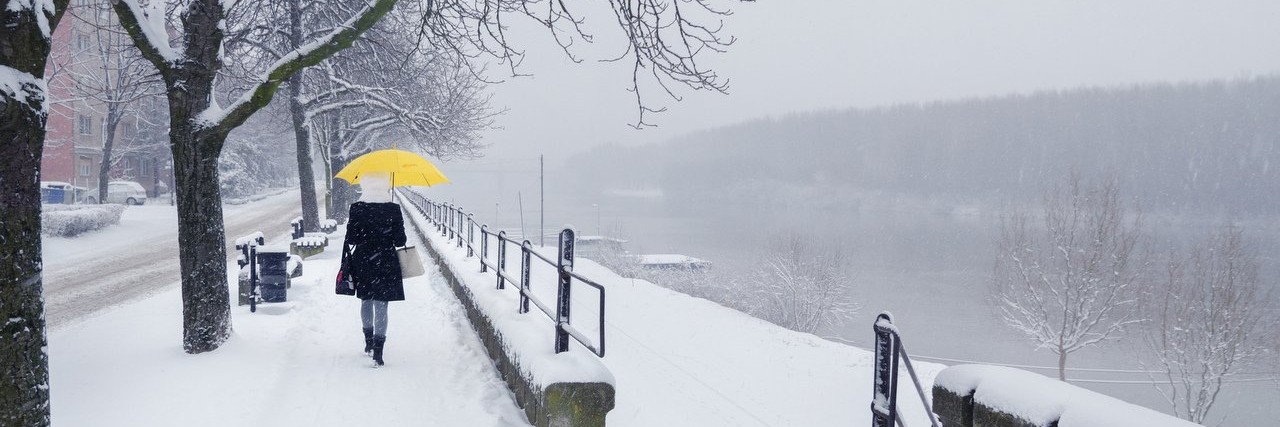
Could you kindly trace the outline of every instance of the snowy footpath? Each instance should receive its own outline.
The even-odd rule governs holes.
[[[65,426],[528,426],[487,359],[461,308],[434,269],[405,283],[407,301],[391,303],[385,367],[374,368],[363,353],[357,299],[333,294],[332,279],[336,273],[341,237],[332,238],[329,250],[304,262],[305,276],[295,278],[286,303],[260,305],[257,313],[249,313],[247,306],[232,306],[235,333],[218,351],[190,356],[181,350],[181,299],[177,286],[50,333],[51,394],[54,425]]]

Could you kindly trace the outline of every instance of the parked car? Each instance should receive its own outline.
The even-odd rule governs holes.
[[[108,183],[108,189],[106,203],[122,203],[128,205],[141,205],[147,202],[147,193],[145,189],[141,184],[131,181],[112,181]],[[93,203],[90,196],[86,200],[87,203]]]

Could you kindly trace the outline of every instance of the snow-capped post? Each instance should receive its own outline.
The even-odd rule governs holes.
[[[45,326],[42,272],[41,205],[39,183],[40,167],[49,109],[45,71],[51,48],[51,37],[68,6],[70,0],[8,0],[0,11],[0,219],[0,293],[0,377],[0,425],[45,426],[50,424],[48,356]]]
[[[557,313],[558,317],[556,330],[555,347],[556,353],[568,351],[569,341],[569,334],[565,327],[570,321],[570,315],[571,283],[572,277],[569,272],[573,270],[574,256],[575,234],[571,228],[565,228],[559,235],[559,247],[557,265],[558,274]]]
[[[488,237],[489,233],[487,229],[487,224],[485,224],[480,226],[481,232],[481,241],[480,272],[487,272],[488,248]]]
[[[523,255],[522,264],[519,306],[517,313],[524,314],[529,312],[529,293],[531,290],[530,276],[532,243],[526,238],[521,245]]]
[[[468,214],[467,238],[468,242],[467,247],[467,258],[474,256],[474,243],[475,225],[474,218],[472,214]]]
[[[499,231],[497,238],[497,265],[495,268],[497,279],[496,289],[505,289],[503,274],[504,274],[506,259],[506,233],[504,229],[503,231]]]
[[[887,312],[882,312],[877,317],[873,327],[875,338],[873,400],[871,404],[872,422],[872,427],[893,427],[896,420],[897,368],[897,348],[894,337],[889,329],[880,327],[882,322],[892,323],[892,315]]]

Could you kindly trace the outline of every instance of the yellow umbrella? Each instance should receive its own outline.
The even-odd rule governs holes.
[[[392,187],[407,186],[431,186],[450,182],[448,178],[435,166],[424,158],[412,152],[394,149],[388,149],[371,152],[361,156],[352,161],[335,176],[354,185],[359,184],[361,175],[370,172],[386,172],[392,174]]]

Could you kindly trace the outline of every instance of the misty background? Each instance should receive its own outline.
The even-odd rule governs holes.
[[[867,347],[872,319],[881,310],[893,311],[913,354],[960,360],[1050,366],[1057,357],[1003,325],[988,301],[1000,217],[1016,208],[1034,208],[1044,190],[1075,170],[1090,179],[1116,177],[1126,200],[1142,210],[1148,251],[1181,248],[1224,224],[1238,224],[1259,255],[1263,286],[1275,290],[1280,271],[1280,65],[1279,4],[1272,2],[940,2],[800,1],[738,4],[725,29],[739,39],[730,51],[708,64],[730,79],[729,95],[676,91],[681,100],[648,98],[669,110],[646,119],[660,126],[636,130],[637,108],[627,63],[574,64],[552,43],[531,30],[521,74],[492,87],[494,105],[507,110],[483,139],[488,146],[484,158],[446,161],[441,166],[455,183],[431,189],[437,198],[462,205],[483,221],[536,239],[542,222],[548,234],[570,224],[582,233],[626,238],[629,253],[681,253],[713,262],[704,291],[732,300],[734,279],[759,262],[779,236],[800,235],[838,244],[848,252],[849,297],[862,308],[849,321],[817,331],[818,335]],[[1229,383],[1211,418],[1229,426],[1263,425],[1280,417],[1280,382]],[[1160,410],[1168,410],[1145,374],[1072,372],[1077,384]],[[1073,354],[1071,367],[1142,370],[1139,344],[1131,337]],[[605,33],[595,42],[570,48],[586,63],[618,55]],[[1248,370],[1273,379],[1280,367],[1273,364]]]

